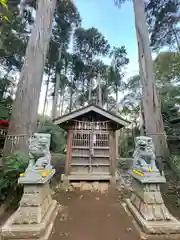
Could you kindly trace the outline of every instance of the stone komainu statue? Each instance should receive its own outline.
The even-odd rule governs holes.
[[[156,166],[156,159],[154,145],[152,139],[152,138],[144,136],[140,136],[135,138],[135,150],[133,156],[133,168],[137,168],[141,170],[148,171],[150,169],[157,172],[158,170]]]
[[[31,139],[30,141],[29,150],[29,159],[30,157],[29,164],[27,170],[36,170],[40,169],[49,168],[51,165],[51,156],[49,148],[50,148],[50,142],[51,136],[50,134],[36,133],[35,133]]]

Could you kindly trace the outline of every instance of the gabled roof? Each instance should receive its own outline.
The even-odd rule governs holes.
[[[118,116],[117,115],[105,110],[102,108],[96,105],[93,105],[93,104],[72,112],[68,114],[61,117],[59,117],[53,120],[53,121],[56,125],[60,125],[70,121],[79,117],[85,114],[92,112],[94,112],[104,117],[109,120],[118,125],[117,129],[125,126],[129,124],[130,124],[130,122]]]

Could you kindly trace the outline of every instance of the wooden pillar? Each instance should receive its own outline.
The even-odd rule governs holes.
[[[119,158],[120,160],[121,154],[121,130],[119,130],[119,136],[118,140],[119,138],[118,147],[118,158],[116,158],[116,162]]]
[[[120,130],[117,130],[116,133],[116,159],[120,158],[119,157],[119,142]]]
[[[114,131],[110,131],[110,158],[111,166],[110,164],[111,168],[111,174],[114,178],[115,174],[116,168],[116,132]]]
[[[72,144],[73,134],[73,130],[71,129],[70,128],[68,132],[67,143],[67,149],[65,167],[65,176],[68,176],[70,172],[70,168],[72,157]]]

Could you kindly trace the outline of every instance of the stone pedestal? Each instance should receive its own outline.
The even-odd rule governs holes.
[[[139,176],[133,173],[132,174],[132,193],[131,198],[126,200],[127,206],[130,211],[144,232],[148,234],[180,234],[180,222],[170,214],[168,210],[164,204],[160,190],[160,184],[167,182],[164,177],[160,175],[153,176],[153,173],[149,174],[146,176]]]
[[[57,214],[57,202],[54,200],[52,200],[49,184],[50,179],[54,173],[53,171],[49,176],[39,183],[34,183],[25,181],[24,186],[24,191],[19,207],[15,213],[9,218],[2,228],[2,236],[4,240],[8,240],[12,239],[21,240],[25,239],[34,240],[47,240],[51,232],[52,227],[54,221]],[[23,183],[23,178],[21,178],[21,183]]]

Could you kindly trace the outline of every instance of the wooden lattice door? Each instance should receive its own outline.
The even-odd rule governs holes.
[[[108,121],[104,122],[76,121],[74,127],[73,131],[72,150],[71,168],[70,170],[71,174],[104,175],[110,174],[110,161],[109,140]]]

